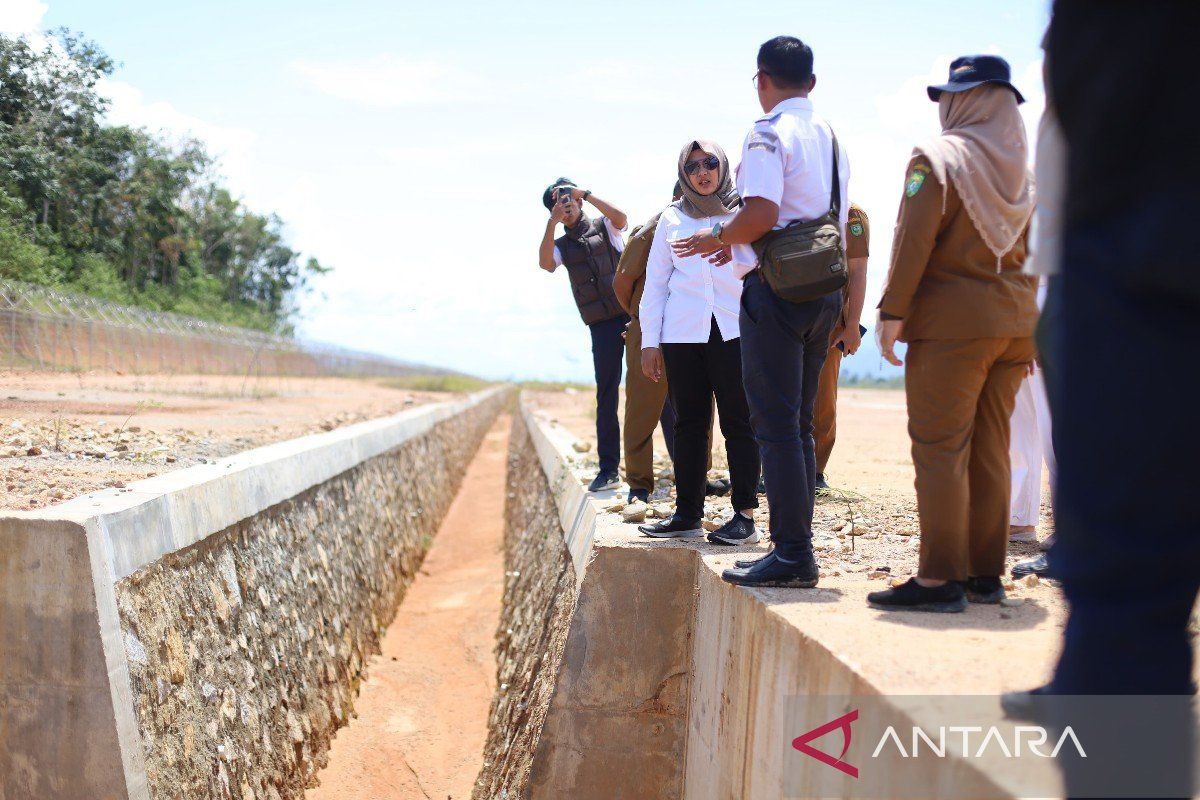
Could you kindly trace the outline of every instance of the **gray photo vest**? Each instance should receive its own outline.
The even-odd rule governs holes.
[[[611,242],[603,218],[594,220],[584,217],[563,236],[555,240],[568,274],[574,298],[583,320],[588,325],[617,317],[624,313],[616,298],[612,287],[620,255]]]

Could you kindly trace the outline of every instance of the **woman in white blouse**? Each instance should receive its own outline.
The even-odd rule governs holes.
[[[752,432],[742,377],[739,332],[741,284],[734,269],[716,266],[700,255],[681,257],[673,253],[670,242],[732,218],[741,201],[732,182],[727,156],[715,142],[689,141],[681,151],[677,169],[684,196],[663,211],[649,255],[640,311],[643,371],[652,380],[668,379],[668,395],[676,413],[674,466],[677,493],[676,510],[672,518],[639,528],[644,534],[656,537],[699,535],[703,515],[710,430],[714,397],[727,452],[732,486],[733,517],[707,538],[726,545],[758,542],[752,511],[758,506],[759,451]]]

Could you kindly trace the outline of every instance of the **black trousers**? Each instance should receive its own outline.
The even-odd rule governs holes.
[[[624,356],[624,330],[630,318],[622,314],[616,317],[589,325],[592,343],[593,364],[597,389],[596,394],[597,407],[596,422],[597,444],[600,472],[618,472],[620,460],[620,425],[618,417],[618,406]]]
[[[760,466],[758,448],[750,425],[749,412],[742,377],[740,338],[724,342],[714,317],[708,343],[663,343],[662,350],[667,374],[669,401],[675,412],[674,449],[674,465],[677,495],[677,515],[688,520],[699,520],[703,515],[714,398],[721,430],[725,440],[732,487],[732,505],[735,510],[758,508],[757,488]]]
[[[770,534],[780,555],[788,559],[803,559],[810,556],[816,473],[813,415],[820,375],[829,350],[829,336],[841,312],[841,293],[833,293],[808,303],[796,304],[779,299],[755,270],[745,278],[741,303],[740,325],[745,382],[753,426],[760,449],[770,511]]]
[[[1050,81],[1069,152],[1057,353],[1059,377],[1049,382],[1060,471],[1056,501],[1057,543],[1049,556],[1071,608],[1052,688],[1060,694],[1189,695],[1193,690],[1193,650],[1186,628],[1200,584],[1200,506],[1195,499],[1200,432],[1195,413],[1195,362],[1200,326],[1200,255],[1182,223],[1200,214],[1200,161],[1195,144],[1200,108],[1179,80],[1194,69],[1193,31],[1200,20],[1200,4],[1185,2],[1115,2],[1108,0],[1057,1],[1046,55]],[[1190,796],[1190,746],[1172,747],[1195,736],[1189,718],[1183,715],[1175,724],[1159,719],[1153,738],[1168,761],[1132,762],[1115,753],[1112,764],[1136,763],[1139,776],[1179,776],[1179,796]],[[1110,762],[1102,747],[1066,774],[1070,796],[1095,796],[1085,774]],[[1104,56],[1118,42],[1120,59]],[[1113,720],[1114,726],[1136,727],[1129,721]]]

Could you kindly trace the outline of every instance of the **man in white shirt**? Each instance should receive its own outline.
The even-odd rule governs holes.
[[[550,213],[539,250],[539,265],[549,273],[561,266],[566,266],[574,299],[584,323],[589,326],[597,391],[597,450],[600,462],[598,474],[589,486],[589,492],[609,489],[619,485],[620,427],[617,414],[624,353],[624,331],[630,318],[623,310],[613,290],[613,282],[624,243],[623,234],[627,226],[627,217],[622,211],[565,178],[559,178],[543,192],[543,203]],[[600,219],[590,219],[583,211],[583,202],[588,202],[601,213]],[[564,226],[564,234],[555,240],[554,233],[559,222]]]
[[[782,228],[794,221],[817,219],[830,211],[834,177],[834,143],[831,128],[815,114],[808,96],[815,85],[812,50],[797,38],[781,36],[762,44],[758,54],[758,70],[754,78],[764,116],[759,118],[746,138],[736,183],[745,205],[731,221],[674,243],[679,255],[713,254],[730,245],[733,249],[735,274],[745,279],[740,313],[744,381],[754,430],[760,449],[769,503],[773,549],[766,557],[740,568],[724,570],[723,579],[741,585],[810,588],[817,585],[818,571],[810,543],[816,475],[812,419],[819,378],[827,353],[830,334],[841,313],[841,297],[838,291],[806,303],[789,303],[776,296],[753,265],[757,263],[751,244],[772,230]],[[841,150],[836,171],[840,194],[840,223],[844,231],[849,209],[849,163]]]

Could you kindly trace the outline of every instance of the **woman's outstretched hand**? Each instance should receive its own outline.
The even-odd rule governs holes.
[[[725,249],[725,245],[712,236],[710,227],[698,231],[691,236],[672,241],[671,245],[676,255],[680,257],[687,257],[698,254],[707,257],[719,250]]]

